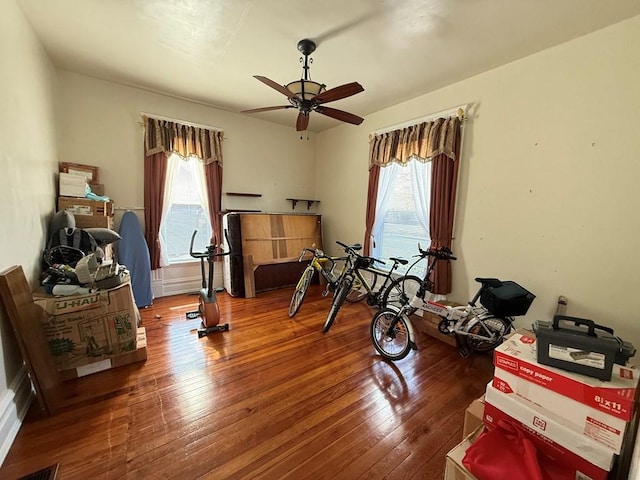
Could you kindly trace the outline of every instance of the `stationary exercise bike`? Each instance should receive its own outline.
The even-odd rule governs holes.
[[[214,264],[216,257],[229,255],[231,251],[223,252],[216,252],[217,245],[207,245],[205,252],[193,252],[193,245],[197,230],[195,230],[192,235],[190,245],[190,255],[195,258],[199,258],[201,265],[202,287],[199,293],[199,307],[198,311],[186,312],[187,319],[194,319],[198,317],[202,318],[201,326],[197,330],[199,338],[213,332],[226,331],[230,330],[228,322],[220,326],[220,313],[216,298],[216,290],[213,286],[214,270]],[[208,277],[208,284],[205,276],[205,272],[204,259],[206,258],[209,266]]]

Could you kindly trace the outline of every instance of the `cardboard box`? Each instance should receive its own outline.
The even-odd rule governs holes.
[[[597,441],[619,453],[623,442],[628,421],[613,416],[517,376],[500,368],[495,368],[492,386],[506,395],[510,396],[544,415]]]
[[[58,210],[67,210],[76,216],[85,216],[89,215],[96,216],[113,216],[114,212],[113,202],[109,201],[97,201],[93,200],[69,197],[58,197]]]
[[[59,172],[70,173],[85,176],[85,177],[89,183],[98,183],[99,181],[98,175],[99,171],[98,167],[90,165],[81,164],[66,162],[59,162]]]
[[[91,192],[95,194],[100,196],[104,196],[105,194],[105,189],[103,184],[94,183],[90,183],[89,186],[91,190]]]
[[[86,176],[60,172],[59,175],[59,196],[78,197],[85,197],[88,186]]]
[[[105,228],[114,229],[114,217],[108,216],[79,215],[75,217],[76,227],[81,229],[90,228]]]
[[[138,327],[136,338],[136,350],[131,352],[124,353],[96,362],[92,363],[72,369],[68,369],[58,373],[62,381],[70,380],[113,368],[147,360],[147,354],[146,331],[144,327]]]
[[[473,443],[484,429],[484,426],[480,425],[474,432],[464,438],[462,442],[448,452],[446,458],[444,480],[477,480],[477,478],[466,469],[462,463],[466,451]]]
[[[442,319],[438,316],[429,312],[418,310],[416,314],[412,315],[411,320],[414,325],[420,332],[433,337],[441,341],[454,347],[458,346],[455,338],[451,335],[444,334],[439,331],[438,325]],[[457,303],[445,300],[437,302],[443,305],[456,306],[461,305]]]
[[[483,396],[473,401],[468,407],[465,412],[464,422],[463,427],[463,438],[465,438],[478,428],[479,426],[483,424],[484,402],[484,394]]]
[[[494,350],[494,365],[498,368],[564,396],[618,418],[628,421],[632,418],[634,410],[640,371],[630,366],[615,365],[611,381],[604,381],[591,377],[549,366],[540,365],[536,358],[536,343],[535,337],[528,333],[519,332],[515,333]]]
[[[494,428],[500,422],[506,421],[520,429],[528,440],[532,442],[538,453],[539,462],[544,469],[545,463],[548,469],[550,463],[564,469],[573,471],[572,477],[581,480],[605,480],[609,479],[610,472],[594,465],[587,460],[552,441],[545,436],[538,432],[528,428],[522,423],[511,417],[504,412],[489,403],[486,403],[485,414],[485,425],[489,428]]]
[[[121,354],[135,351],[138,314],[130,284],[128,282],[108,290],[101,290],[94,293],[56,297],[39,294],[34,294],[34,302],[47,313],[47,319],[43,324],[43,329],[58,371],[76,368],[109,359]]]
[[[555,458],[560,458],[560,455],[571,455],[573,464],[592,479],[606,479],[607,473],[612,469],[616,456],[614,451],[598,442],[554,421],[551,417],[544,415],[509,395],[505,394],[488,384],[485,396],[485,403],[484,420],[487,425],[494,426],[501,420],[515,422],[523,430],[532,434],[532,441],[540,451]]]

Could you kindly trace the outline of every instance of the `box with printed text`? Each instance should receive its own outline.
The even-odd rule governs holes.
[[[494,352],[494,364],[497,368],[595,409],[628,422],[633,416],[638,388],[639,371],[631,366],[615,365],[611,381],[603,381],[595,378],[549,366],[538,364],[536,357],[536,340],[533,334],[518,331],[496,348]]]
[[[496,368],[492,382],[493,387],[503,393],[523,403],[560,423],[581,433],[597,441],[619,453],[623,443],[628,421],[611,415],[562,395],[549,389],[519,377],[500,368]]]
[[[501,422],[506,422],[516,426],[534,444],[536,448],[543,456],[543,460],[562,469],[574,469],[575,478],[598,480],[606,480],[614,465],[616,458],[615,452],[602,444],[556,422],[552,419],[494,388],[489,384],[485,395],[484,424],[491,428],[495,427]]]

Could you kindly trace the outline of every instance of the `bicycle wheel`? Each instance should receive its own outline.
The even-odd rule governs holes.
[[[411,350],[411,344],[409,334],[409,330],[404,316],[397,317],[397,312],[391,309],[381,309],[373,316],[370,327],[370,334],[374,347],[379,354],[386,359],[393,361],[405,358]],[[391,324],[395,325],[390,331]]]
[[[354,277],[352,288],[347,294],[346,301],[352,303],[356,303],[364,299],[369,292],[366,287],[358,277]],[[378,277],[376,273],[368,270],[360,270],[359,272],[367,283],[371,291],[375,291],[375,287]]]
[[[335,293],[331,307],[323,328],[323,333],[327,333],[331,327],[337,315],[338,311],[341,307],[345,300],[352,286],[353,278],[349,277],[345,277]]]
[[[407,303],[415,295],[419,288],[422,281],[419,277],[412,275],[408,275],[406,276],[397,278],[390,283],[382,297],[382,302],[381,306],[384,308],[390,305],[400,306]]]
[[[479,318],[467,331],[466,327],[464,332],[483,337],[486,339],[472,337],[467,335],[461,335],[466,345],[472,350],[479,352],[485,352],[493,349],[502,343],[504,336],[509,332],[512,327],[512,323],[507,319],[499,317],[490,316],[485,318]]]
[[[294,291],[290,303],[288,313],[290,317],[294,317],[299,310],[305,297],[307,291],[312,279],[315,270],[311,267],[307,267],[304,271]]]

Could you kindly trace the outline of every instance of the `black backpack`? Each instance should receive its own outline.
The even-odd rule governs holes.
[[[95,253],[98,262],[101,262],[105,253],[99,248],[95,239],[89,232],[78,228],[62,228],[50,236],[44,256],[45,263],[50,266],[54,264],[65,264],[74,267],[81,258],[90,253]]]

